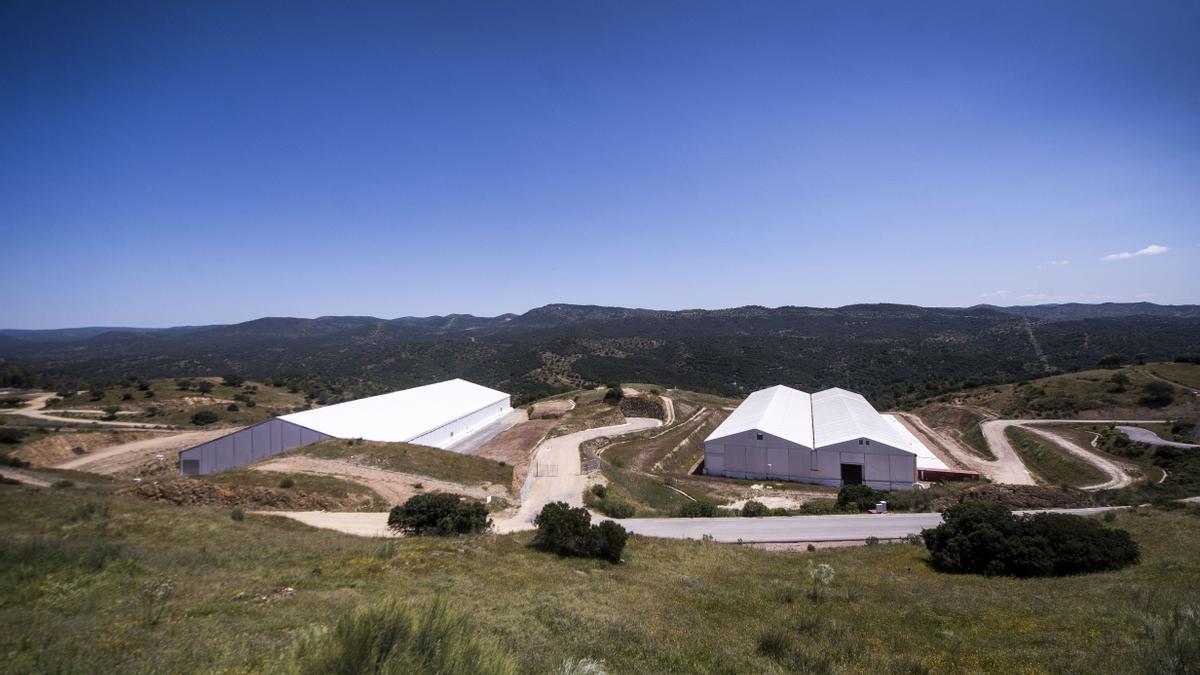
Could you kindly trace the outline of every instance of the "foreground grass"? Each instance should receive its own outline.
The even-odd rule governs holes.
[[[346,610],[389,596],[416,603],[442,597],[517,657],[520,672],[553,672],[566,658],[602,658],[611,672],[732,672],[941,670],[1126,672],[1136,661],[1143,615],[1200,603],[1200,515],[1195,511],[1140,510],[1119,515],[1115,525],[1129,530],[1143,548],[1143,563],[1123,571],[1076,578],[1023,580],[941,575],[929,569],[921,546],[890,545],[802,554],[764,551],[728,545],[632,538],[622,565],[557,557],[527,549],[528,535],[383,542],[311,529],[283,518],[251,515],[236,523],[223,511],[175,508],[75,490],[47,492],[0,486],[0,629],[0,649],[9,672],[194,672],[271,670],[282,664],[291,645],[308,627],[333,624]],[[836,573],[827,599],[818,603],[807,597],[807,561],[831,564]],[[152,626],[142,591],[165,576],[175,583],[160,620]]]
[[[1106,480],[1106,475],[1094,466],[1079,459],[1049,442],[1043,440],[1024,429],[1013,426],[1004,430],[1010,443],[1028,469],[1048,484],[1076,486],[1092,485]]]
[[[414,444],[339,440],[328,440],[301,448],[297,453],[321,458],[336,459],[354,457],[356,461],[392,471],[418,475],[463,484],[490,483],[510,488],[513,483],[513,466],[504,462]]]

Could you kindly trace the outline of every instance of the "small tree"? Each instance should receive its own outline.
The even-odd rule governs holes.
[[[245,378],[243,376],[236,374],[227,374],[223,376],[223,384],[227,386],[234,387],[240,386],[245,383]]]
[[[1110,393],[1120,393],[1125,392],[1131,381],[1127,374],[1118,371],[1108,378],[1108,382],[1113,385],[1109,390]]]
[[[413,496],[402,505],[394,507],[389,514],[388,525],[393,530],[411,535],[428,535],[447,536],[482,532],[492,525],[484,504],[455,494],[435,492]]]
[[[618,386],[619,387],[610,387],[606,392],[604,396],[604,401],[611,405],[618,405],[624,399],[624,393],[622,388]]]
[[[580,557],[595,557],[614,563],[620,562],[622,553],[628,537],[627,531],[615,522],[605,521],[597,525],[591,525],[591,515],[584,507],[573,508],[562,502],[555,502],[545,506],[534,521],[537,531],[531,546],[563,556]]]
[[[1140,402],[1147,407],[1156,408],[1166,407],[1174,402],[1174,398],[1175,390],[1173,386],[1165,382],[1157,381],[1152,381],[1142,387],[1142,395]]]
[[[205,380],[199,382],[196,386],[196,388],[199,393],[207,395],[209,393],[213,390],[214,386],[211,382]]]
[[[841,511],[850,511],[865,512],[875,507],[877,503],[887,496],[886,492],[877,491],[864,484],[846,485],[840,488],[838,494],[836,508]]]
[[[203,426],[214,423],[219,419],[216,413],[208,410],[197,411],[192,417],[191,420],[192,425]]]
[[[744,517],[763,517],[769,515],[770,509],[765,505],[757,501],[751,500],[746,502],[741,511],[741,515]]]

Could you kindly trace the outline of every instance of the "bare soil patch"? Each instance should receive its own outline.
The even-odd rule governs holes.
[[[98,430],[94,431],[75,431],[55,433],[30,443],[11,453],[16,457],[36,466],[52,466],[79,457],[91,454],[107,448],[162,435],[152,431],[137,431]]]
[[[532,419],[502,432],[490,440],[475,452],[475,456],[507,463],[513,467],[513,489],[518,490],[523,483],[528,472],[534,451],[538,443],[557,423],[557,419]]]
[[[543,401],[535,403],[531,406],[530,419],[556,419],[561,417],[574,407],[574,401],[567,399],[559,399],[557,400]]]

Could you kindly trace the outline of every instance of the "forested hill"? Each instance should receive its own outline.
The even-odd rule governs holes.
[[[239,324],[158,329],[72,329],[61,331],[0,331],[0,352],[6,374],[0,385],[85,383],[126,378],[238,373],[252,377],[285,379],[334,400],[459,376],[518,394],[518,401],[564,388],[616,380],[650,382],[733,395],[779,383],[810,389],[839,386],[863,392],[879,406],[889,406],[967,385],[1009,381],[1094,366],[1103,358],[1169,360],[1196,351],[1200,342],[1200,312],[1193,306],[1130,313],[1132,305],[1081,305],[1054,313],[1048,305],[1034,308],[926,308],[903,305],[856,305],[830,309],[797,307],[667,311],[556,304],[517,315],[410,317],[386,320],[372,317],[264,318]]]

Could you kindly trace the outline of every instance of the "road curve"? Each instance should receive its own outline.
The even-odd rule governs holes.
[[[1124,487],[1134,482],[1123,465],[1077,445],[1071,441],[1049,430],[1037,428],[1030,425],[1093,424],[1112,424],[1130,421],[1122,420],[1025,419],[1009,419],[1005,420],[989,420],[982,423],[981,429],[990,450],[1010,467],[1019,466],[1029,481],[1016,484],[1037,484],[1007,439],[1005,430],[1010,427],[1020,427],[1045,439],[1076,457],[1095,466],[1109,478],[1101,483],[1081,487],[1091,491]],[[998,482],[1012,482],[994,478]],[[1135,423],[1151,423],[1143,420]]]
[[[1118,430],[1126,434],[1133,441],[1149,445],[1191,449],[1200,448],[1200,445],[1176,442],[1167,440],[1162,438],[1155,433],[1139,427],[1129,426],[1117,426]]]
[[[99,426],[132,429],[171,430],[171,426],[146,423],[108,421],[76,418],[70,418],[53,415],[43,411],[46,402],[57,395],[53,393],[39,394],[27,401],[23,407],[3,410],[4,414],[11,414],[54,423],[78,425],[82,427],[90,427]]]

